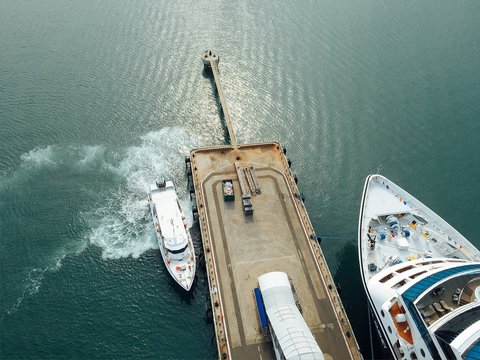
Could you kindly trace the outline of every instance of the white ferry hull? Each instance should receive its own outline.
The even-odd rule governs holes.
[[[358,235],[358,250],[362,281],[369,304],[383,339],[396,359],[434,359],[463,358],[478,343],[480,335],[480,297],[476,297],[475,293],[480,294],[480,252],[458,232],[431,210],[411,195],[381,175],[370,175],[366,180],[360,209]],[[457,338],[446,346],[439,340],[447,327],[467,314],[472,314],[471,324],[467,324]],[[466,336],[473,331],[474,335]]]
[[[379,313],[375,304],[372,300],[369,290],[367,286],[367,281],[365,277],[364,271],[361,271],[362,285],[363,283],[364,290],[367,296],[368,304],[374,318],[373,321],[378,334],[381,338],[382,343],[387,345],[391,353],[394,354],[394,350],[386,331],[382,323],[379,319],[381,318]],[[364,202],[366,197],[366,193],[368,186],[369,180],[372,175],[369,175],[366,180],[362,196],[362,202],[361,209],[359,217],[359,226],[358,239],[361,239],[361,232],[364,206]],[[359,264],[362,265],[362,247],[359,243],[358,249],[359,255]]]
[[[362,275],[362,279],[365,292],[367,295],[368,305],[373,316],[373,319],[370,320],[373,322],[381,341],[384,346],[388,346],[388,348],[393,356],[396,355],[391,341],[383,324],[379,319],[381,319],[378,309],[375,304],[372,300],[368,288],[366,286]]]
[[[174,219],[176,221],[181,222],[181,226],[185,229],[180,229],[180,233],[184,236],[186,241],[182,244],[182,248],[178,250],[169,249],[170,246],[162,233],[162,226],[164,233],[166,227],[175,222],[172,220],[167,219],[166,224],[161,221],[163,214],[161,209],[165,202],[160,199],[156,199],[155,192],[159,190],[157,186],[152,186],[149,202],[150,210],[152,217],[156,236],[162,258],[166,268],[170,275],[180,287],[187,291],[191,289],[194,280],[196,269],[196,261],[193,243],[186,223],[184,220],[185,217],[181,209],[175,194],[175,199],[174,203],[176,207],[175,210],[176,215],[180,215],[181,219]],[[168,203],[172,203],[171,199],[167,199]],[[167,181],[167,187],[169,183],[173,187],[172,183]]]

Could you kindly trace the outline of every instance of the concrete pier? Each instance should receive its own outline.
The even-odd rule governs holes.
[[[262,332],[252,289],[258,286],[258,277],[266,272],[277,271],[285,272],[290,276],[302,315],[324,354],[325,359],[362,359],[359,348],[309,218],[282,147],[278,142],[239,145],[231,135],[232,145],[195,149],[190,152],[190,163],[192,182],[194,187],[209,285],[219,359],[275,359],[272,341]],[[235,201],[225,201],[222,184],[227,179],[232,180],[235,194]],[[253,214],[246,214],[242,201],[242,193],[251,195]],[[215,60],[211,64],[212,70],[217,69]],[[225,118],[229,118],[224,106]]]
[[[218,66],[219,58],[215,51],[208,50],[203,53],[202,59],[205,66],[211,68],[214,78],[220,101],[226,124],[227,129],[229,136],[231,145],[236,147],[236,139],[231,122],[230,116],[227,105],[222,86],[220,79],[220,75],[218,70]]]

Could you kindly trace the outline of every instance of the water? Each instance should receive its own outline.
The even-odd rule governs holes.
[[[210,79],[202,75],[201,52],[208,47],[218,50],[222,80],[239,143],[278,140],[287,147],[316,232],[325,235],[322,245],[364,355],[371,358],[367,308],[360,280],[355,239],[361,193],[365,176],[376,171],[392,179],[443,217],[479,247],[480,115],[480,2],[473,0],[459,3],[444,0],[408,1],[308,1],[288,2],[156,1],[0,0],[0,357],[6,359],[89,358],[215,358],[214,327],[204,319],[208,290],[205,272],[200,268],[192,295],[181,293],[173,285],[161,262],[146,207],[147,184],[159,178],[175,178],[185,208],[189,205],[182,159],[192,147],[221,144],[225,137]],[[387,357],[374,334],[374,357]],[[201,243],[197,229],[191,228],[198,253]]]

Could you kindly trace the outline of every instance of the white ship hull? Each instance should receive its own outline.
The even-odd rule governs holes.
[[[480,348],[480,252],[458,232],[431,210],[408,193],[381,175],[372,175],[367,178],[363,194],[359,222],[359,260],[362,279],[369,303],[385,340],[396,359],[430,359],[471,358]],[[455,336],[452,335],[452,328],[456,329]]]
[[[160,252],[164,263],[170,275],[181,287],[187,291],[191,289],[194,280],[196,269],[196,263],[193,243],[188,228],[183,211],[182,212],[174,186],[170,180],[163,183],[152,185],[149,200],[149,204]]]

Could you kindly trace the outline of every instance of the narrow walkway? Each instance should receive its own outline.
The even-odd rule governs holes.
[[[214,76],[216,86],[219,96],[221,105],[225,120],[230,140],[231,145],[235,148],[237,144],[236,139],[231,122],[230,116],[224,94],[222,86],[220,79],[220,76],[217,63],[218,62],[218,58],[215,53],[210,52],[210,56],[206,54],[207,57],[204,59],[204,63],[208,61]]]

